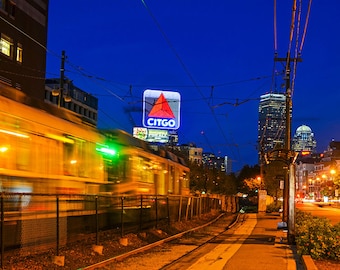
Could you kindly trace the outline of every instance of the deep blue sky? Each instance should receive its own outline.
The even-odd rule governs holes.
[[[131,132],[133,125],[126,112],[126,108],[141,107],[142,94],[145,89],[160,89],[180,92],[182,98],[181,113],[181,126],[178,131],[181,143],[194,142],[205,151],[228,156],[234,161],[234,170],[239,169],[246,164],[253,165],[257,163],[257,126],[259,96],[272,90],[282,91],[283,76],[272,76],[274,70],[282,72],[284,68],[280,63],[274,64],[274,0],[212,1],[186,0],[100,0],[96,1],[82,0],[50,0],[47,55],[47,77],[59,77],[61,51],[65,50],[67,55],[66,74],[78,87],[98,97],[99,101],[98,127],[103,128],[118,128]],[[338,81],[340,70],[339,36],[340,22],[339,18],[340,0],[314,1],[312,3],[307,32],[301,54],[303,62],[298,64],[294,82],[292,135],[300,124],[310,125],[315,135],[319,151],[324,151],[331,139],[340,140],[340,94]],[[277,0],[277,52],[279,57],[285,57],[288,52],[293,0]],[[300,39],[302,35],[309,0],[303,0]],[[138,126],[142,126],[142,112],[132,112],[133,121]],[[296,44],[294,39],[292,50],[294,56]],[[233,107],[238,102],[243,104]]]

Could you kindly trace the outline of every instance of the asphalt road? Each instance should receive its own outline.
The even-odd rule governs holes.
[[[305,203],[298,203],[296,204],[296,208],[301,210],[307,212],[311,213],[313,216],[324,217],[328,218],[331,222],[333,225],[340,222],[340,208],[333,207],[331,206],[325,205],[321,207],[319,206],[315,203],[303,202]]]

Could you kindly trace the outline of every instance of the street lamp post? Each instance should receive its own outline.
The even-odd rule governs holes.
[[[58,96],[58,100],[57,104],[59,109],[61,105],[61,98],[63,97],[65,102],[70,102],[71,100],[71,99],[68,92],[66,95],[67,96],[64,96],[64,92],[65,70],[65,63],[66,55],[65,57],[65,52],[63,49],[61,59],[60,75],[60,78],[59,89],[54,89],[52,92],[52,96]],[[68,86],[69,88],[69,85]]]

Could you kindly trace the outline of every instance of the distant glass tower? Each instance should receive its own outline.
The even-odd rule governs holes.
[[[278,144],[284,146],[285,136],[285,127],[286,125],[285,120],[286,102],[286,98],[285,94],[277,93],[268,93],[260,96],[259,110],[258,127],[258,145],[259,157],[261,158],[262,154],[266,153],[271,150]]]
[[[297,128],[292,143],[292,149],[297,152],[308,151],[312,152],[310,153],[315,153],[316,149],[316,141],[314,137],[314,135],[310,127],[306,125],[302,125]]]

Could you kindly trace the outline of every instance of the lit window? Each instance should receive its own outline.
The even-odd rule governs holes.
[[[17,62],[22,63],[22,61],[23,51],[22,46],[19,42],[17,45],[17,49],[16,60]]]
[[[12,57],[13,48],[13,44],[11,39],[6,36],[2,34],[1,33],[0,46],[0,52],[10,57]]]

